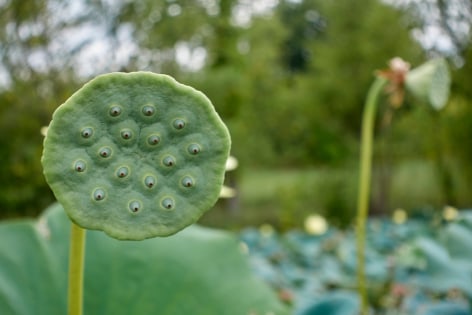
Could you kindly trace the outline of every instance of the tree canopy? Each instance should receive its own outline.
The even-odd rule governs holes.
[[[420,119],[432,129],[439,120],[410,103],[398,113],[399,121],[396,130],[380,137],[389,143],[388,153],[398,158],[432,157],[439,149],[443,158],[458,164],[472,174],[467,162],[471,158],[470,146],[463,145],[472,128],[470,104],[471,70],[470,34],[466,30],[471,23],[470,3],[464,0],[438,1],[426,8],[413,1],[347,0],[330,1],[312,0],[249,1],[245,0],[86,1],[37,0],[33,1],[0,1],[0,128],[1,172],[0,208],[2,216],[34,214],[51,202],[53,197],[43,179],[39,161],[42,148],[41,127],[48,124],[53,110],[89,78],[104,72],[145,70],[170,74],[206,93],[228,125],[233,139],[233,153],[246,166],[299,167],[336,165],[356,160],[360,119],[366,91],[373,78],[374,71],[386,67],[389,59],[399,56],[416,66],[433,54],[441,53],[450,57],[453,65],[454,89],[451,105],[440,119],[445,140],[439,142],[423,133],[420,139],[402,137],[406,130],[412,130]],[[418,34],[430,30],[429,16],[434,16],[435,26],[454,44],[452,50],[444,52],[419,40]],[[400,151],[396,148],[414,146],[414,151]]]

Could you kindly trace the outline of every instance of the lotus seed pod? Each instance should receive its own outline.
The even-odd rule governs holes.
[[[224,179],[225,165],[230,149],[230,137],[228,131],[208,99],[200,92],[177,82],[169,76],[144,72],[129,73],[113,73],[99,76],[85,85],[56,110],[45,137],[42,161],[45,177],[53,192],[73,222],[86,229],[102,230],[109,235],[118,239],[137,240],[173,234],[193,223],[217,201]]]
[[[449,96],[450,86],[450,76],[447,64],[445,60],[441,58],[433,59],[414,69],[409,72],[406,77],[405,85],[408,91],[409,91],[420,100],[429,104],[438,110],[445,106]]]

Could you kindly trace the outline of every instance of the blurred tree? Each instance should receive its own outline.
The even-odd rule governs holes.
[[[84,3],[73,5],[61,0],[54,1],[36,0],[34,1],[4,1],[0,3],[0,182],[2,186],[0,190],[0,217],[23,215],[35,215],[53,201],[53,196],[44,180],[40,163],[43,137],[40,132],[41,128],[49,123],[53,110],[73,93],[82,79],[78,78],[79,69],[90,68],[96,65],[86,64],[77,62],[81,54],[91,43],[90,38],[80,35],[82,30],[93,25],[99,25],[103,12],[94,8],[92,4],[86,7]]]
[[[2,188],[0,192],[0,215],[36,213],[53,199],[42,177],[40,163],[42,137],[39,132],[40,127],[47,124],[54,109],[68,97],[88,78],[103,72],[145,70],[168,73],[206,93],[229,126],[233,140],[233,152],[244,165],[302,167],[316,165],[334,165],[357,159],[358,133],[365,93],[373,78],[374,70],[385,67],[390,58],[400,56],[414,64],[424,59],[424,52],[411,35],[411,28],[423,26],[411,17],[425,10],[407,13],[379,0],[339,0],[330,2],[317,0],[281,0],[257,12],[254,7],[262,2],[243,0],[197,0],[89,1],[36,0],[32,1],[0,1],[0,168]],[[453,155],[466,162],[472,154],[459,144],[470,126],[463,117],[469,117],[470,91],[470,51],[465,41],[462,45],[465,67],[455,72],[457,101],[449,113],[444,133],[455,137],[443,143]],[[428,151],[428,140],[408,139],[396,136],[415,126],[413,118],[402,123],[397,134],[388,139],[384,155],[394,154],[399,147],[414,148],[403,151],[405,159]],[[454,17],[467,16],[456,10],[462,6],[438,0],[438,7],[449,28],[454,29]],[[450,2],[466,4],[466,0],[455,0]],[[426,114],[418,112],[415,117],[424,118]]]
[[[273,123],[268,125],[269,133],[273,135],[273,147],[276,151],[276,155],[284,157],[284,162],[299,165],[340,162],[351,159],[356,150],[357,138],[365,94],[373,78],[374,70],[385,67],[388,60],[397,55],[412,61],[420,60],[424,56],[420,47],[411,37],[409,30],[400,12],[378,0],[363,0],[362,3],[343,0],[332,2],[307,0],[303,1],[283,1],[277,8],[279,17],[288,34],[282,42],[282,58],[287,80],[272,93],[278,93],[272,106],[278,109],[271,114],[276,117]]]
[[[302,72],[307,70],[311,53],[309,48],[309,44],[324,32],[326,27],[326,22],[324,17],[319,14],[314,8],[318,7],[311,1],[304,1],[298,3],[288,0],[281,1],[277,9],[280,20],[285,25],[289,26],[288,35],[283,43],[282,50],[283,64],[290,72]]]
[[[66,67],[58,71],[48,68],[52,52],[49,45],[54,34],[50,30],[50,14],[46,1],[6,1],[1,4],[0,13],[0,180],[2,187],[0,191],[0,216],[34,214],[50,203],[53,198],[43,178],[40,164],[42,136],[40,132],[41,127],[49,122],[50,114],[57,103],[63,100],[70,90],[63,80],[70,74]]]
[[[425,115],[421,117],[425,122],[427,132],[421,135],[423,141],[417,143],[416,150],[426,151],[426,156],[435,162],[438,180],[441,184],[441,189],[444,195],[442,203],[465,207],[472,205],[472,199],[463,191],[469,191],[472,186],[472,168],[469,162],[472,157],[472,153],[465,138],[471,132],[471,98],[470,87],[472,80],[470,69],[472,61],[470,52],[472,20],[472,2],[467,0],[436,1],[391,1],[400,7],[414,28],[412,33],[429,55],[436,56],[441,55],[449,58],[453,76],[453,82],[451,96],[448,106],[436,115]],[[409,129],[413,129],[413,123],[404,125]]]
[[[391,58],[398,56],[414,64],[425,57],[421,48],[413,39],[401,13],[390,6],[376,0],[363,0],[361,4],[346,0],[341,0],[331,4],[321,1],[319,6],[320,14],[326,17],[327,24],[326,31],[322,39],[312,43],[313,58],[310,66],[314,75],[312,94],[320,105],[326,108],[327,112],[339,119],[347,134],[357,135],[360,125],[362,110],[366,92],[373,79],[374,70],[384,69]]]
[[[465,50],[469,47],[470,41],[470,32],[472,21],[472,2],[469,0],[447,0],[418,1],[410,0],[400,1],[390,0],[391,3],[399,8],[404,12],[404,16],[409,18],[409,22],[413,27],[413,33],[416,39],[420,41],[424,49],[433,54],[445,55],[455,59],[455,63],[461,63],[462,56]]]
[[[453,77],[452,96],[448,106],[439,120],[439,123],[443,125],[441,148],[443,151],[443,167],[447,169],[454,178],[451,184],[451,194],[454,194],[453,205],[460,207],[468,207],[472,206],[472,198],[469,193],[472,189],[472,166],[470,162],[472,158],[472,91],[470,88],[472,85],[472,47],[469,45],[463,52],[464,65],[453,71]]]

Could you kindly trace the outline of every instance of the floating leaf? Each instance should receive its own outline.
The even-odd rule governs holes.
[[[298,315],[358,315],[360,310],[360,304],[357,295],[353,293],[349,292],[340,291],[329,294],[325,296],[320,300],[316,302],[311,306],[304,310]]]
[[[195,226],[191,227],[169,238],[157,238],[136,242],[115,240],[98,231],[87,231],[86,261],[84,289],[85,296],[84,314],[91,315],[111,314],[115,315],[144,314],[177,315],[188,314],[197,315],[220,314],[230,315],[253,314],[288,314],[271,290],[254,277],[250,271],[246,258],[240,251],[237,239],[230,233]],[[37,222],[29,220],[6,222],[0,223],[0,315],[46,315],[66,313],[67,258],[70,223],[61,206],[55,204]]]
[[[470,268],[459,261],[453,260],[446,249],[437,241],[424,237],[418,237],[413,243],[410,252],[414,253],[416,259],[421,257],[422,261],[422,266],[409,266],[416,268],[414,279],[420,286],[434,292],[443,293],[451,289],[460,289],[471,297],[472,295],[472,276],[470,272]],[[406,261],[406,259],[400,257],[400,261]]]
[[[472,261],[472,229],[471,229],[464,225],[459,223],[449,223],[441,232],[441,239],[443,243],[448,250],[450,254],[453,258],[460,259],[467,261]],[[471,268],[472,271],[472,265]]]
[[[427,307],[424,312],[421,312],[421,315],[469,315],[471,314],[467,306],[455,303],[447,302],[443,302]]]

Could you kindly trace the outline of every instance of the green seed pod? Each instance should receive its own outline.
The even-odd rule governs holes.
[[[406,89],[421,101],[425,102],[438,110],[444,107],[448,99],[450,90],[450,76],[447,64],[445,60],[441,58],[433,59],[412,70],[407,74],[405,83]]]
[[[147,105],[143,107],[142,112],[145,116],[150,116],[154,115],[155,111],[155,107],[150,105]]]
[[[142,207],[140,202],[138,201],[133,201],[129,203],[129,207],[130,211],[134,213],[135,213],[142,209],[140,208]]]
[[[99,155],[103,158],[107,158],[111,156],[112,152],[110,148],[108,147],[101,147],[99,151]]]
[[[163,160],[162,162],[164,166],[170,167],[174,166],[176,163],[175,158],[172,156],[166,156]]]
[[[110,108],[109,114],[114,117],[116,117],[120,115],[122,111],[122,108],[120,106],[116,106],[116,105]]]
[[[179,130],[184,128],[185,126],[185,121],[181,119],[175,119],[173,123],[174,128]]]
[[[149,175],[145,177],[144,182],[145,186],[149,188],[153,188],[156,184],[156,178],[153,176]]]
[[[164,198],[161,203],[162,207],[167,210],[172,210],[174,207],[174,200],[170,198]]]
[[[128,176],[129,172],[129,171],[128,167],[124,166],[122,167],[120,167],[116,172],[116,176],[120,178],[124,178],[124,177]]]
[[[80,160],[79,160],[75,162],[74,169],[78,172],[84,172],[86,168],[86,165],[84,161]]]
[[[99,188],[94,190],[93,195],[94,200],[99,201],[103,200],[105,197],[105,191]]]
[[[82,129],[81,134],[83,138],[90,138],[93,134],[93,129],[89,127],[87,127]]]
[[[197,144],[192,144],[188,146],[188,152],[191,154],[195,155],[199,153],[201,149],[199,145]]]
[[[189,176],[186,176],[182,179],[181,184],[182,182],[182,186],[189,188],[193,186],[194,186],[194,182],[193,178]]]
[[[45,178],[72,221],[84,228],[100,230],[117,239],[139,240],[159,236],[171,235],[193,223],[206,211],[212,207],[218,198],[224,179],[225,165],[230,149],[230,137],[227,129],[215,111],[211,103],[201,92],[177,82],[169,76],[144,72],[129,73],[113,73],[99,76],[85,85],[56,110],[45,138],[42,162]]]
[[[160,141],[160,137],[157,135],[152,135],[148,137],[148,144],[153,145],[157,145]]]
[[[133,135],[132,131],[129,129],[123,129],[121,132],[121,137],[126,140],[131,139],[131,138]]]

